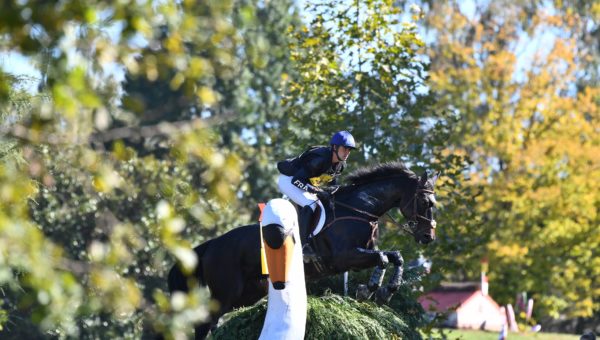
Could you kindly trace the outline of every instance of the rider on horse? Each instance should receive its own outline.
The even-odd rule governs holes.
[[[305,245],[303,251],[306,258],[315,257],[314,252],[308,242],[309,236],[315,236],[308,233],[309,225],[318,204],[323,208],[317,195],[328,197],[328,193],[319,186],[326,184],[335,185],[337,178],[345,168],[346,162],[351,150],[356,148],[356,144],[352,135],[346,131],[338,131],[331,137],[330,147],[322,146],[315,146],[311,147],[297,157],[278,162],[277,166],[280,173],[278,183],[280,191],[301,207],[299,215],[299,224],[302,240]]]

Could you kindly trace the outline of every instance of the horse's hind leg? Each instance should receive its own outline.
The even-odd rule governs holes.
[[[403,267],[404,261],[399,251],[390,251],[385,253],[390,261],[394,266],[394,272],[388,283],[386,287],[383,287],[377,290],[375,297],[376,302],[379,304],[386,304],[390,301],[392,296],[398,289],[402,281]]]
[[[195,327],[195,331],[194,335],[196,340],[202,340],[206,339],[209,332],[213,332],[217,327],[219,320],[223,315],[232,310],[231,305],[226,305],[220,304],[220,306],[217,310],[210,313],[209,319],[205,322]]]
[[[212,321],[211,321],[204,323],[199,326],[195,327],[195,337],[193,337],[197,340],[201,340],[206,339],[207,336],[209,332],[216,323]]]
[[[265,278],[264,280],[254,278],[249,280],[245,281],[244,288],[240,298],[233,304],[233,308],[237,308],[245,306],[249,306],[254,304],[262,298],[268,294],[268,282]]]

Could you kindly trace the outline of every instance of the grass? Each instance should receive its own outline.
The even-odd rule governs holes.
[[[446,335],[448,340],[497,340],[500,332],[490,332],[475,330],[442,329],[443,333]],[[531,332],[515,333],[509,332],[506,340],[531,340],[535,339],[544,340],[579,340],[580,336],[571,334],[547,333],[541,332],[535,333]],[[434,334],[434,336],[439,335],[438,330]]]

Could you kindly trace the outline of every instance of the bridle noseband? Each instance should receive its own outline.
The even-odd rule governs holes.
[[[422,188],[417,188],[412,198],[407,203],[403,208],[406,209],[410,203],[413,203],[413,207],[412,211],[413,211],[411,218],[408,220],[408,224],[414,229],[418,223],[418,219],[424,220],[431,223],[435,230],[435,225],[434,220],[421,215],[418,212],[417,202],[417,198],[418,194],[422,193],[429,194],[434,194],[433,190]]]

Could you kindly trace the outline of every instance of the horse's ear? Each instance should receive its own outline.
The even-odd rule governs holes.
[[[420,179],[420,183],[421,185],[425,185],[427,182],[428,178],[428,174],[426,170],[425,170],[421,176]]]
[[[441,171],[437,171],[433,177],[432,177],[431,181],[434,186],[437,180],[440,176],[441,175]]]

